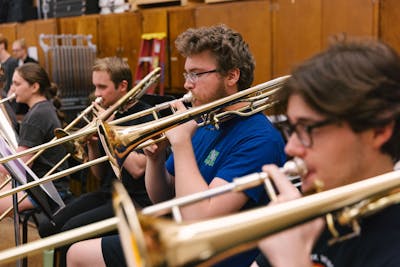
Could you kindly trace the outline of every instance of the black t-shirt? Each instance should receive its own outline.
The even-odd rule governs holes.
[[[21,123],[19,133],[19,146],[34,147],[51,141],[54,137],[54,130],[61,127],[61,124],[57,116],[55,108],[51,102],[46,100],[36,103],[28,112]],[[44,176],[48,171],[66,155],[65,146],[59,145],[47,149],[33,162],[32,169],[33,171],[39,178]],[[63,177],[65,178],[58,179],[53,182],[58,191],[63,191],[69,189],[68,177]],[[66,161],[57,169],[57,172],[68,168]]]
[[[396,267],[400,266],[400,205],[394,205],[390,207],[362,220],[361,225],[361,235],[342,242],[339,242],[329,246],[328,242],[332,237],[328,230],[324,231],[313,250],[312,259],[316,266],[327,267],[341,267],[345,266],[358,267]],[[266,259],[262,254],[257,257],[257,262],[260,267],[270,266]]]
[[[10,57],[7,60],[1,63],[5,73],[6,77],[6,82],[2,93],[4,98],[5,97],[6,97],[12,83],[12,79],[14,72],[14,71],[18,66],[18,60],[14,58]]]
[[[144,176],[135,179],[122,167],[121,179],[124,186],[130,195],[137,203],[143,207],[147,206],[152,204],[147,194],[144,181]],[[114,119],[118,119],[142,111],[152,107],[140,101],[126,111],[122,113],[117,112]],[[116,177],[111,167],[106,169],[106,173],[102,178],[102,191],[110,191],[112,183]],[[123,126],[128,126],[140,124],[153,120],[153,116],[150,115],[131,120],[119,125]],[[142,151],[138,151],[136,152],[143,153]],[[101,147],[103,145],[99,144]]]

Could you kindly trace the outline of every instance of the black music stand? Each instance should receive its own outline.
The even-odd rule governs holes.
[[[47,184],[38,186],[25,190],[29,196],[33,199],[46,216],[52,221],[53,215],[60,209],[65,206],[63,201],[52,183],[45,183]],[[12,179],[14,188],[17,184],[24,184],[39,179],[27,165],[20,159],[14,159],[2,164],[9,173]],[[19,245],[19,224],[18,211],[17,194],[13,194],[13,201],[14,223],[16,241],[16,245]],[[0,156],[5,157],[10,155],[13,153],[6,141],[2,138],[0,138]]]

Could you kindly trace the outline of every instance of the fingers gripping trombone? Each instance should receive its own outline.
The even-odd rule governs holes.
[[[124,191],[122,185],[116,186],[114,205],[118,209],[124,209],[124,211],[115,212],[122,215],[104,221],[79,228],[0,252],[0,263],[7,262],[49,249],[91,237],[104,232],[125,227],[125,232],[121,232],[121,237],[129,240],[128,244],[135,247],[123,248],[128,257],[135,257],[132,259],[140,262],[139,266],[184,266],[190,263],[202,263],[210,260],[215,262],[222,253],[227,257],[231,250],[237,252],[255,245],[261,238],[335,211],[339,212],[345,208],[379,196],[379,205],[373,205],[368,208],[366,213],[359,213],[358,217],[362,217],[399,202],[400,198],[399,193],[387,196],[387,193],[400,186],[400,171],[395,171],[362,181],[311,195],[287,202],[213,219],[192,223],[177,223],[153,217],[166,213],[179,206],[185,205],[233,190],[244,189],[264,183],[259,174],[243,177],[236,180],[236,185],[232,183],[222,187],[218,191],[214,189],[172,200],[148,207],[142,210],[136,219],[136,213],[124,207],[132,204],[128,198],[123,197]],[[236,236],[233,243],[230,237]],[[127,216],[132,223],[127,222]],[[146,242],[142,242],[144,235]],[[346,218],[355,218],[351,215]],[[125,239],[123,246],[127,243]]]

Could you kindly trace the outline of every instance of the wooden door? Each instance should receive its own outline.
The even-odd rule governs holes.
[[[327,47],[330,42],[336,38],[345,35],[345,36],[368,37],[378,37],[378,16],[379,8],[378,1],[354,0],[337,0],[333,1],[329,0],[323,0],[322,5],[322,43],[323,47]]]
[[[131,68],[133,75],[135,72],[140,44],[140,40],[142,32],[141,27],[141,14],[129,12],[128,13],[116,14],[100,15],[99,20],[99,54],[98,52],[99,57],[105,57],[116,56],[124,58]]]
[[[272,63],[272,76],[275,77],[289,74],[292,68],[312,55],[321,50],[321,7],[321,0],[272,0],[273,19],[272,26]]]
[[[179,34],[183,32],[187,29],[195,26],[194,9],[190,8],[183,8],[181,9],[171,10],[168,15],[169,33],[169,40],[168,44],[169,50],[169,63],[170,83],[170,87],[167,92],[170,94],[183,94],[187,91],[183,88],[184,82],[183,74],[184,70],[184,64],[185,60],[178,52],[175,47],[175,41]]]
[[[195,9],[195,19],[196,27],[213,25],[222,23],[237,31],[242,34],[244,40],[248,43],[256,62],[255,75],[253,83],[254,84],[262,83],[271,79],[271,22],[270,1],[241,1],[235,2],[200,6]]]
[[[380,12],[379,31],[379,35],[380,39],[390,45],[400,54],[400,26],[399,22],[400,14],[400,1],[396,0],[381,0],[380,5]]]
[[[160,79],[160,83],[163,83],[164,87],[164,93],[170,93],[170,73],[168,47],[168,13],[171,8],[155,8],[151,9],[144,9],[141,11],[142,17],[142,30],[143,34],[150,33],[165,33],[166,37],[164,52],[164,56],[165,62],[160,64],[160,67],[163,67],[163,74],[162,72],[163,77]]]
[[[59,34],[75,34],[92,35],[92,43],[98,45],[98,21],[99,15],[89,15],[85,16],[74,17],[58,18],[58,30]]]
[[[0,24],[0,34],[4,36],[7,39],[8,43],[8,49],[7,49],[10,54],[12,54],[12,43],[17,39],[17,35],[16,31],[17,23],[3,23],[5,24]]]

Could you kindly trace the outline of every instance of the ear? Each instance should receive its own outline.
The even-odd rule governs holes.
[[[393,120],[392,122],[382,127],[376,128],[373,131],[373,146],[380,149],[391,137],[392,136],[395,122]]]
[[[128,82],[125,80],[123,80],[119,83],[118,88],[121,92],[126,93],[128,90]]]
[[[227,75],[226,78],[226,82],[229,87],[235,86],[237,83],[239,79],[240,75],[240,70],[237,68],[233,68],[235,69],[230,70]]]
[[[40,86],[38,82],[33,83],[31,86],[33,95],[34,94],[39,94],[39,92]]]

